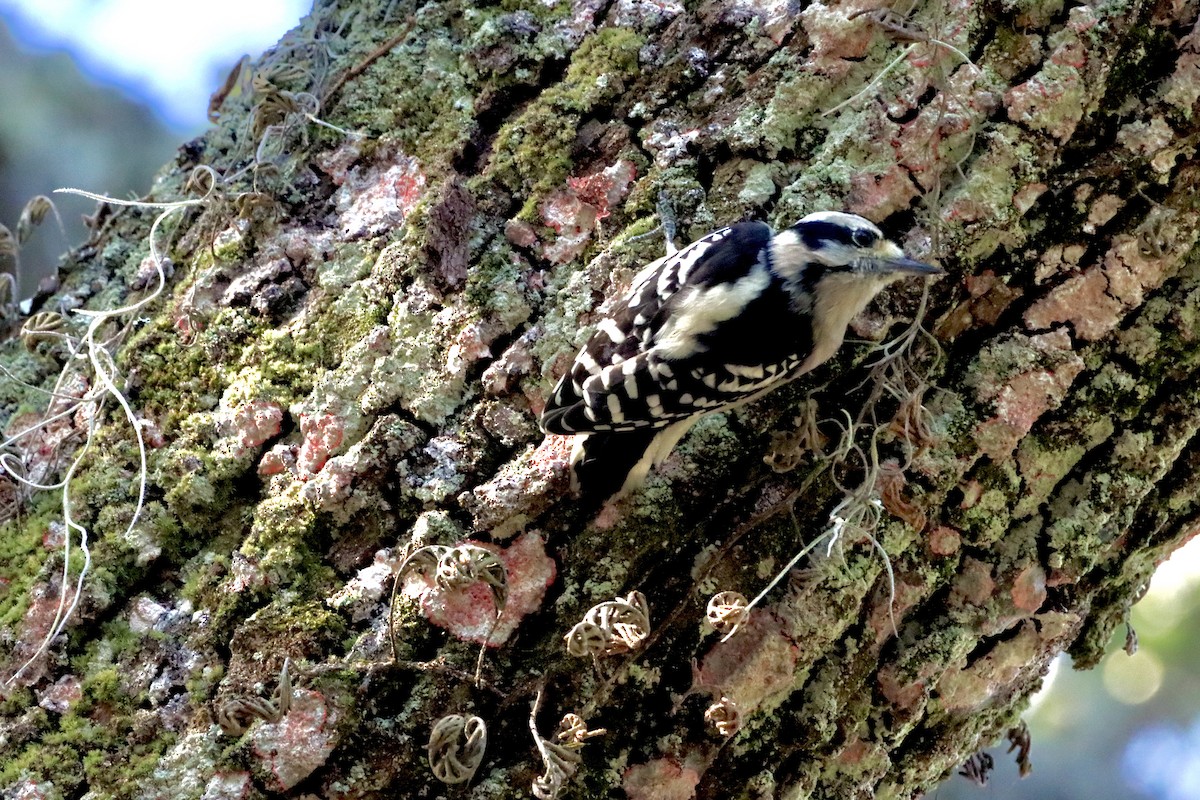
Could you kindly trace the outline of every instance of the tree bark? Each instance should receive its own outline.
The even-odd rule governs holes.
[[[1198,315],[1196,108],[1200,81],[1195,1],[1064,7],[1057,3],[948,3],[891,18],[863,3],[508,2],[498,5],[327,2],[213,99],[217,122],[159,174],[148,200],[197,202],[177,209],[117,208],[98,217],[89,243],[69,253],[45,316],[3,345],[9,377],[58,391],[53,399],[10,379],[1,395],[9,435],[7,468],[43,485],[67,477],[65,508],[90,541],[91,563],[64,634],[36,655],[80,572],[80,529],[65,524],[63,491],[35,491],[9,479],[0,616],[6,647],[0,787],[52,797],[525,797],[539,780],[543,795],[648,798],[916,798],[1016,724],[1054,656],[1066,650],[1085,668],[1097,662],[1160,562],[1197,531]],[[662,254],[660,215],[678,219],[679,243],[744,217],[785,225],[823,208],[861,213],[950,274],[930,287],[896,286],[874,304],[830,366],[755,405],[702,421],[640,493],[596,509],[570,496],[567,440],[540,436],[535,421],[553,382],[640,265]],[[434,723],[451,714],[480,717],[488,733],[480,764],[465,789],[438,784],[425,752]],[[644,641],[628,605],[615,608],[633,652],[572,657],[563,639],[593,606],[638,593],[649,603]],[[720,590],[755,596],[807,542],[816,549],[725,641],[705,620],[706,603]],[[148,448],[145,497],[139,501],[140,458],[124,399]],[[93,325],[71,310],[110,311],[148,297],[148,304]],[[568,712],[602,736],[556,737]],[[64,586],[63,540],[73,554]]]

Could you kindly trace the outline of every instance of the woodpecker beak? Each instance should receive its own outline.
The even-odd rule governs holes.
[[[882,271],[890,273],[897,273],[905,275],[922,276],[937,276],[945,274],[944,270],[937,266],[914,260],[904,256],[888,257],[881,260]]]

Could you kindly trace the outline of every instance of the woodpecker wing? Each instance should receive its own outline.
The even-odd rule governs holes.
[[[545,432],[563,434],[656,429],[695,415],[728,407],[774,386],[792,375],[809,348],[792,331],[778,330],[781,318],[791,317],[787,297],[769,269],[771,229],[763,223],[744,223],[717,230],[673,255],[651,263],[635,277],[633,287],[610,316],[604,319],[557,385],[540,420]]]

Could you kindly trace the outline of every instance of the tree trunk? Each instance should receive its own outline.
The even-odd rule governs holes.
[[[1014,726],[1056,653],[1094,665],[1160,562],[1197,530],[1200,264],[1195,257],[1199,74],[1195,0],[1105,7],[949,2],[900,18],[857,4],[611,2],[324,4],[213,99],[219,121],[160,174],[149,200],[194,202],[174,209],[110,207],[63,265],[60,289],[4,348],[6,426],[10,471],[60,492],[8,481],[0,616],[6,655],[0,788],[47,797],[528,797],[688,798],[915,798]],[[785,225],[823,208],[861,213],[950,274],[930,287],[895,286],[852,326],[854,340],[811,379],[735,412],[705,418],[639,493],[596,509],[570,496],[566,439],[541,437],[535,421],[552,384],[639,266],[662,254],[659,214],[679,220],[679,243],[744,217]],[[425,751],[435,722],[451,714],[480,717],[488,740],[467,789],[438,784]],[[815,550],[726,640],[705,621],[708,598],[722,590],[756,596],[804,545]],[[597,612],[625,626],[592,634],[614,654],[568,655],[563,639],[594,605],[623,598]],[[436,770],[466,777],[477,749],[450,720]],[[569,711],[603,735],[558,734]],[[85,530],[92,560],[74,602]],[[61,608],[66,632],[39,654]],[[138,438],[147,448],[143,499]]]

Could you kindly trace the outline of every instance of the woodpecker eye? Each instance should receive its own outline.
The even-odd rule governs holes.
[[[863,229],[857,229],[852,232],[851,239],[855,246],[865,248],[873,246],[876,242],[878,237],[871,231]]]

